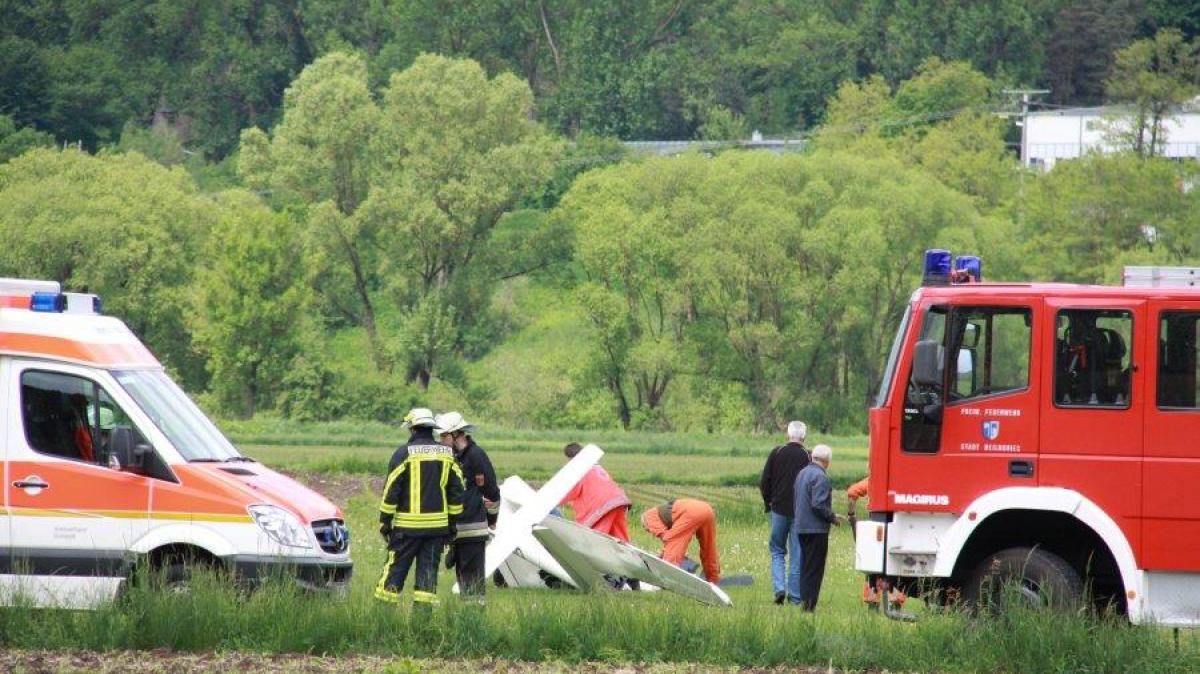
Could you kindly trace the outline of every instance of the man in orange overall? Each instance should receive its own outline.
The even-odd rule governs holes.
[[[857,520],[856,513],[857,503],[860,498],[867,497],[869,488],[869,476],[864,478],[848,487],[846,492],[848,507],[848,516],[852,529],[853,535]],[[880,593],[875,586],[879,581],[875,583],[868,581],[865,585],[863,593],[863,601],[869,606],[874,605],[878,608],[880,600]],[[888,592],[889,601],[898,606],[902,606],[907,598],[906,594],[899,589],[891,588]]]
[[[664,542],[664,548],[660,556],[665,561],[678,566],[682,565],[693,535],[699,540],[701,562],[706,579],[715,585],[720,579],[719,557],[716,545],[716,525],[715,514],[711,505],[702,500],[683,498],[670,501],[657,507],[646,510],[641,516],[642,525],[650,533]]]
[[[620,487],[602,467],[595,464],[561,501],[559,505],[570,504],[574,512],[576,522],[597,531],[611,536],[625,543],[630,541],[627,523],[627,512],[631,504],[625,493]],[[579,443],[570,443],[564,447],[564,453],[568,459],[573,458],[583,449]]]

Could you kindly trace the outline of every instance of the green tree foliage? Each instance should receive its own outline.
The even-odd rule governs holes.
[[[1001,84],[1048,85],[1056,103],[1098,103],[1115,51],[1159,28],[1176,28],[1192,40],[1200,13],[1193,2],[1158,0],[1007,0],[961,3],[932,0],[651,0],[597,3],[583,0],[350,1],[248,0],[133,0],[86,2],[0,0],[0,82],[0,114],[91,150],[117,141],[126,122],[146,123],[157,111],[168,111],[184,146],[216,161],[230,155],[246,126],[269,127],[280,118],[284,91],[302,69],[324,54],[356,51],[367,61],[369,89],[378,96],[395,72],[409,68],[423,52],[473,59],[491,75],[510,71],[525,81],[535,96],[538,117],[572,138],[581,133],[630,139],[683,139],[697,137],[714,109],[724,109],[744,118],[748,128],[782,136],[817,126],[823,119],[826,101],[843,82],[879,74],[893,86],[911,77],[929,57],[964,62]]]
[[[148,342],[165,365],[182,375],[186,384],[198,388],[205,380],[203,363],[193,352],[183,316],[187,310],[186,294],[204,238],[213,224],[216,209],[211,199],[199,194],[189,176],[181,169],[167,169],[136,154],[95,157],[75,150],[35,149],[0,166],[0,269],[4,276],[58,280],[68,289],[85,289],[103,296],[106,311],[122,317],[138,335]]]
[[[212,263],[197,269],[187,322],[199,351],[204,355],[211,378],[209,387],[223,409],[246,418],[261,409],[274,407],[293,361],[303,353],[304,341],[314,328],[310,321],[311,291],[305,283],[303,253],[296,225],[287,215],[274,213],[260,203],[256,197],[242,193],[227,193],[221,198],[234,204],[218,219],[208,237],[203,256]]]
[[[114,151],[123,153],[137,152],[166,166],[187,165],[198,169],[202,163],[197,159],[190,158],[180,139],[178,130],[163,122],[157,123],[148,128],[136,122],[127,122],[122,131],[119,141],[110,148]]]
[[[894,82],[907,78],[929,57],[936,55],[949,60],[962,61],[989,75],[1003,74],[1018,81],[1031,81],[1037,79],[1046,60],[1044,49],[1047,24],[1061,2],[1054,0],[1007,0],[979,3],[947,3],[934,0],[868,0],[864,2],[827,0],[823,3],[848,17],[856,29],[864,59],[869,65],[866,72],[878,72]]]
[[[904,81],[897,87],[892,102],[893,110],[903,123],[933,121],[947,118],[962,111],[986,109],[990,96],[991,81],[967,62],[944,62],[935,56],[919,64],[914,76]]]
[[[935,57],[923,63],[914,77],[899,84],[894,93],[882,77],[876,76],[860,82],[845,82],[830,101],[827,124],[818,131],[816,145],[823,149],[843,149],[867,156],[890,154],[920,165],[954,189],[977,198],[984,209],[990,211],[1005,205],[1017,189],[1018,166],[1005,144],[1006,123],[982,104],[990,99],[993,84],[987,77],[963,62],[946,63]]]
[[[1025,266],[1030,278],[1088,283],[1118,283],[1120,264],[1195,264],[1200,248],[1200,192],[1194,188],[1197,172],[1195,167],[1160,159],[1143,160],[1129,153],[1110,156],[1092,156],[1056,164],[1054,169],[1027,187],[1024,230],[1021,237],[1025,242]]]
[[[1129,113],[1113,120],[1109,134],[1116,144],[1128,148],[1140,157],[1152,157],[1160,154],[1167,139],[1165,124],[1176,106],[1200,91],[1200,43],[1193,44],[1185,41],[1181,32],[1175,29],[1159,31],[1153,39],[1139,40],[1117,53],[1113,70],[1107,84],[1107,93],[1112,100],[1128,105]]]
[[[0,112],[12,113],[18,122],[50,131],[59,139],[94,149],[101,144],[116,141],[127,120],[147,120],[159,108],[175,110],[185,143],[218,158],[232,150],[241,127],[272,122],[281,100],[281,93],[294,74],[313,57],[299,3],[294,0],[140,0],[121,2],[21,2],[11,0],[0,3],[0,79],[17,100],[16,108],[0,102]]]
[[[717,105],[708,108],[704,113],[704,120],[697,132],[697,137],[702,140],[719,141],[733,141],[746,139],[749,135],[746,122],[744,117],[722,106]]]
[[[1065,4],[1054,17],[1053,28],[1046,42],[1049,57],[1043,81],[1051,91],[1049,99],[1058,104],[1092,105],[1100,103],[1104,93],[1104,82],[1112,66],[1114,53],[1131,42],[1146,19],[1145,4],[1142,0],[1075,0]]]
[[[0,115],[0,164],[22,154],[27,151],[36,147],[48,147],[53,145],[54,141],[53,137],[46,133],[38,131],[30,127],[18,127],[13,118],[7,115]]]
[[[491,286],[498,277],[521,271],[507,267],[509,260],[491,248],[493,233],[501,217],[548,179],[559,147],[531,118],[533,98],[526,84],[508,74],[489,79],[477,63],[423,55],[409,69],[393,75],[378,104],[369,92],[366,63],[359,57],[335,52],[308,66],[285,95],[285,115],[270,137],[255,128],[244,133],[240,167],[249,185],[272,189],[276,198],[306,210],[306,234],[315,264],[315,281],[330,312],[366,329],[373,364],[381,371],[398,364],[409,378],[427,386],[436,366],[450,354],[463,352],[473,329],[486,323]],[[393,339],[381,337],[378,304],[400,309]]]
[[[851,417],[877,384],[891,331],[917,278],[921,250],[944,236],[982,250],[989,228],[1004,226],[984,220],[970,202],[924,172],[893,159],[832,152],[803,157],[734,152],[710,159],[699,156],[654,160],[588,173],[578,181],[561,204],[559,215],[576,226],[576,258],[585,276],[575,293],[589,322],[594,371],[612,394],[615,409],[625,425],[672,425],[663,410],[676,382],[686,375],[735,385],[750,404],[755,429],[773,428],[799,412],[826,430]]]

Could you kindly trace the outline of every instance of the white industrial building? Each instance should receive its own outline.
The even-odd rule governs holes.
[[[1026,165],[1049,169],[1057,160],[1077,158],[1090,151],[1112,152],[1122,149],[1111,141],[1109,129],[1115,124],[1124,124],[1121,108],[1120,107],[1071,108],[1031,112],[1027,115],[1022,133],[1021,157]],[[1200,96],[1197,99],[1177,108],[1164,123],[1165,137],[1160,146],[1162,156],[1181,159],[1188,158],[1200,160]]]

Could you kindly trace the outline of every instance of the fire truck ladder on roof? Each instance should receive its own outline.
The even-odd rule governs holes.
[[[1200,267],[1130,266],[1125,266],[1123,272],[1123,286],[1130,287],[1152,287],[1173,288],[1200,287]]]

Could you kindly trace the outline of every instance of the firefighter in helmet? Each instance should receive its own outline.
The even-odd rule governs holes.
[[[457,412],[449,412],[437,416],[436,433],[440,441],[451,448],[465,477],[462,515],[457,519],[455,536],[446,561],[447,566],[455,566],[461,597],[477,602],[483,602],[486,586],[484,572],[485,550],[490,534],[489,524],[494,521],[499,508],[500,494],[494,469],[485,451],[476,444],[471,434],[473,427]]]
[[[388,557],[375,592],[375,598],[388,602],[397,602],[409,571],[415,561],[414,606],[426,611],[436,603],[437,573],[444,545],[453,537],[454,519],[462,513],[463,476],[450,448],[437,442],[433,436],[435,420],[431,410],[416,407],[405,416],[405,423],[411,430],[411,436],[406,444],[397,449],[391,460],[380,506],[381,533],[387,543]]]

